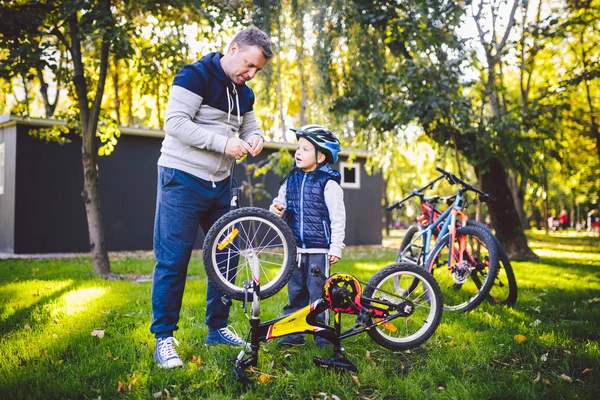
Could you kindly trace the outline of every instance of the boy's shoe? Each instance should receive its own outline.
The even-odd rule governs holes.
[[[290,335],[281,339],[278,343],[279,346],[300,346],[304,345],[305,341],[304,336],[302,335]]]
[[[206,345],[224,344],[232,346],[244,347],[248,344],[234,333],[226,327],[220,329],[214,330],[209,330],[208,334],[205,341]]]
[[[156,350],[155,348],[154,358],[160,368],[165,368],[169,369],[183,366],[183,362],[177,353],[174,347],[174,344],[179,345],[179,342],[173,337],[167,337],[165,338],[157,338],[156,343]]]
[[[316,336],[314,338],[316,344],[318,348],[323,349],[325,349],[332,345],[332,343],[322,337]]]

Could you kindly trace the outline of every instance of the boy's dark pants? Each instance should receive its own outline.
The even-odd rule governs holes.
[[[284,315],[288,315],[299,310],[322,297],[323,293],[324,279],[320,276],[315,276],[311,274],[311,268],[316,267],[320,268],[321,272],[326,275],[328,274],[326,254],[302,254],[300,262],[295,268],[287,287],[288,289],[288,303],[283,307]],[[320,322],[325,322],[325,312],[319,315],[317,319]]]

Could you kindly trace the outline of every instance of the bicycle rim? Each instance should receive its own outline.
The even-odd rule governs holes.
[[[497,273],[497,261],[496,250],[492,240],[486,238],[484,234],[471,227],[457,229],[452,249],[453,258],[450,264],[450,249],[449,245],[450,235],[446,235],[436,246],[430,257],[428,270],[433,274],[441,289],[444,302],[444,309],[450,311],[467,311],[479,305],[489,290]]]
[[[214,240],[209,248],[211,260],[219,284],[226,287],[229,292],[245,293],[244,282],[249,286],[248,292],[252,294],[252,267],[254,262],[259,263],[261,292],[266,297],[273,287],[280,284],[286,273],[286,266],[290,261],[291,254],[290,247],[282,230],[276,225],[267,219],[259,216],[243,216],[231,221],[218,230],[215,237],[219,240]],[[240,295],[234,297],[239,299]]]
[[[384,339],[398,345],[421,341],[425,335],[430,335],[430,331],[439,323],[437,315],[439,308],[443,305],[438,303],[438,299],[435,295],[433,286],[419,274],[411,271],[396,271],[384,277],[373,289],[373,293],[367,292],[371,298],[398,304],[403,298],[410,301],[415,305],[414,313],[407,317],[398,317],[380,325],[374,328]],[[399,312],[390,312],[391,317]]]

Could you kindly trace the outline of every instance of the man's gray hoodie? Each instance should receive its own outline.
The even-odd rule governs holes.
[[[208,181],[217,182],[228,177],[234,158],[224,154],[226,142],[238,132],[240,139],[248,141],[251,135],[263,135],[257,123],[253,109],[254,93],[246,84],[236,85],[227,77],[220,64],[222,53],[209,53],[193,64],[187,65],[175,76],[166,110],[165,127],[166,134],[162,146],[158,165],[181,170]]]

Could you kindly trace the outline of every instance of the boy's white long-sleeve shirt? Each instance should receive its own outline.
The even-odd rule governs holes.
[[[334,256],[341,258],[344,246],[346,218],[343,189],[335,180],[329,180],[326,184],[324,190],[324,198],[331,223],[331,243],[327,253]],[[286,182],[280,188],[277,196],[273,201],[270,210],[274,210],[273,204],[280,204],[287,208],[286,193]]]

